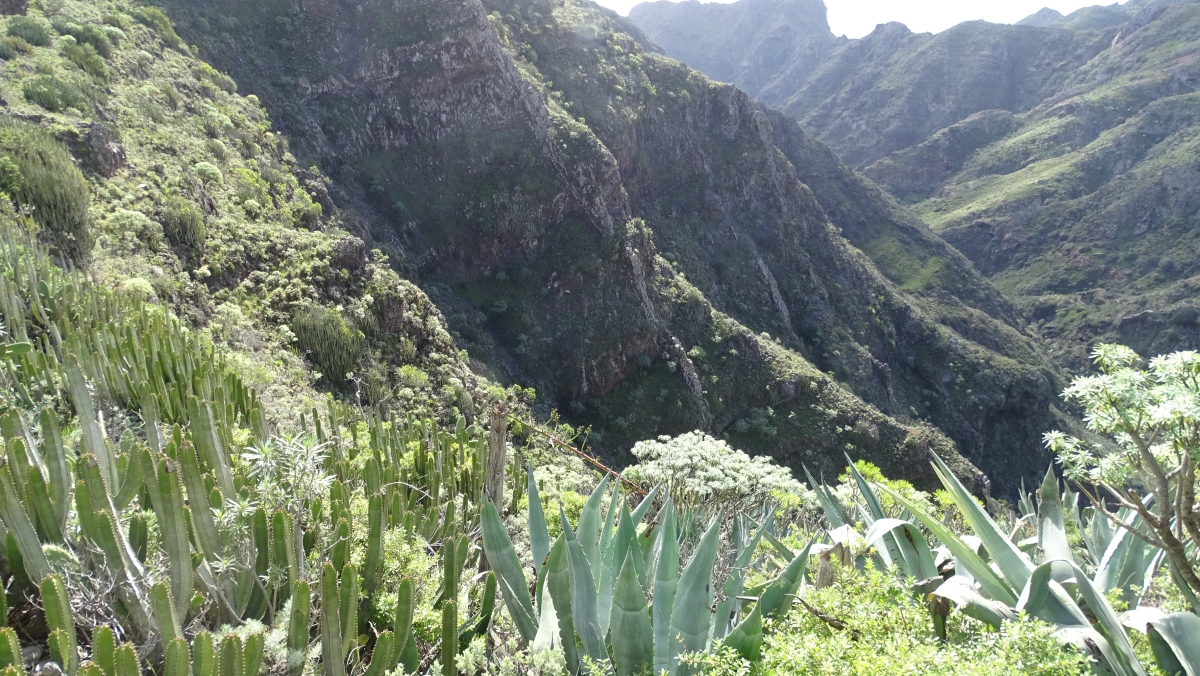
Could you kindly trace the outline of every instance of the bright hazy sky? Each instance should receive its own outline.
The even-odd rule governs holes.
[[[877,24],[892,21],[902,22],[915,32],[939,32],[964,21],[981,19],[997,23],[1013,23],[1047,6],[1066,14],[1083,7],[1098,4],[1111,4],[1114,0],[826,0],[830,25],[834,34],[857,38],[870,33]],[[624,15],[642,0],[596,0],[600,4]]]

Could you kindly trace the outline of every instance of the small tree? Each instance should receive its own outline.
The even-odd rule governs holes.
[[[1115,440],[1117,451],[1106,451],[1057,431],[1046,435],[1047,446],[1057,454],[1067,478],[1079,484],[1092,500],[1098,512],[1114,524],[1166,552],[1176,584],[1194,604],[1200,592],[1200,576],[1187,551],[1200,543],[1200,513],[1196,504],[1197,466],[1200,461],[1200,353],[1189,351],[1156,357],[1145,370],[1139,356],[1129,347],[1107,344],[1097,347],[1093,355],[1101,374],[1076,379],[1063,395],[1085,407],[1087,427]],[[1138,529],[1117,515],[1112,506],[1128,508],[1140,515],[1148,528]],[[1145,488],[1153,495],[1153,503],[1144,502],[1134,488]]]

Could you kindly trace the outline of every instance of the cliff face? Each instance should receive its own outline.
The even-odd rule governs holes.
[[[667,53],[717,81],[733,83],[762,101],[765,90],[785,88],[780,78],[803,79],[815,70],[836,42],[828,26],[825,3],[821,0],[745,0],[731,4],[703,3],[693,0],[678,3],[664,0],[636,5],[630,13],[629,19]]]
[[[1045,9],[1011,27],[969,21],[937,35],[913,34],[900,24],[885,24],[863,39],[830,43],[817,67],[781,68],[756,92],[760,100],[783,111],[885,189],[911,205],[927,224],[962,252],[1040,325],[1061,363],[1073,369],[1087,369],[1089,346],[1098,341],[1123,341],[1146,355],[1200,347],[1194,297],[1200,265],[1191,253],[1197,215],[1194,158],[1199,4],[1185,0],[1134,0],[1126,4],[1084,8],[1067,16]],[[695,25],[720,26],[685,4],[674,15],[676,33]],[[664,30],[632,13],[653,40]],[[665,43],[668,54],[687,60],[687,55]],[[869,247],[862,247],[883,268],[883,260]]]
[[[1013,309],[964,259],[787,118],[762,108],[747,95],[643,48],[629,23],[574,0],[372,0],[355,6],[310,0],[266,6],[213,0],[184,7],[167,3],[186,37],[275,112],[297,151],[334,176],[333,196],[433,299],[479,370],[501,380],[536,385],[541,399],[573,421],[592,424],[598,447],[620,461],[634,439],[700,428],[723,434],[746,449],[833,470],[846,448],[899,476],[929,481],[924,455],[931,447],[953,454],[950,440],[1006,494],[1044,462],[1037,435],[1056,424],[1053,393],[1060,383],[1034,340],[1016,330]],[[878,267],[855,247],[876,251]]]

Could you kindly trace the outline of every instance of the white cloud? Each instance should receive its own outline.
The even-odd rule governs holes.
[[[895,21],[903,23],[916,32],[939,32],[965,21],[980,19],[996,23],[1014,23],[1046,6],[1066,14],[1086,6],[1097,4],[1095,0],[833,0],[827,1],[830,26],[835,34],[858,38],[870,33],[877,24]],[[640,0],[596,0],[600,4],[624,15]],[[718,2],[726,2],[730,0],[712,0]]]

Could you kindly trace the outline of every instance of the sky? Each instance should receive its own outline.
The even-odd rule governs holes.
[[[1047,6],[1066,14],[1083,7],[1098,4],[1110,4],[1115,0],[826,0],[830,27],[835,34],[858,38],[870,33],[877,24],[897,20],[916,32],[939,32],[964,21],[981,19],[996,23],[1013,23]],[[624,15],[642,0],[596,0],[600,4]]]

